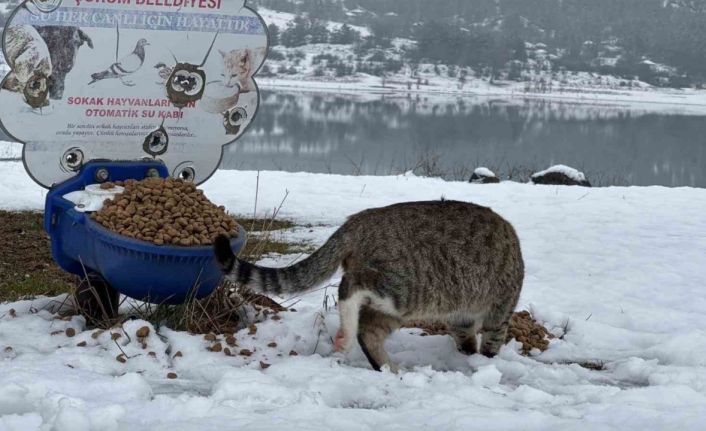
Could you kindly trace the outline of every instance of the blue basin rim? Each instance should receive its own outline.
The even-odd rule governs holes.
[[[106,228],[101,225],[86,214],[86,224],[89,230],[95,231],[96,237],[112,245],[139,252],[153,255],[196,258],[199,257],[215,257],[213,245],[203,246],[187,246],[159,245],[121,235]],[[239,233],[237,237],[231,239],[231,247],[236,255],[245,245],[247,241],[247,231],[238,223]]]

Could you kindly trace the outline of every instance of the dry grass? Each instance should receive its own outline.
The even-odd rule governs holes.
[[[43,214],[38,212],[14,212],[0,211],[0,236],[2,243],[0,247],[0,302],[12,301],[44,295],[49,296],[55,296],[69,291],[77,282],[77,277],[66,273],[57,266],[51,256],[50,240],[43,228]]]
[[[128,314],[119,318],[119,323],[127,319],[135,317],[151,322],[155,327],[166,326],[175,330],[187,331],[196,334],[232,334],[245,325],[244,306],[248,305],[265,314],[276,313],[287,310],[283,306],[264,296],[242,291],[232,283],[225,281],[209,296],[200,300],[190,299],[179,305],[140,304],[139,306],[133,306]],[[117,322],[108,320],[97,325],[104,328],[112,326]]]

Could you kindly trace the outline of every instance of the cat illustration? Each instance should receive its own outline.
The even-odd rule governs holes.
[[[227,52],[220,50],[219,51],[223,59],[224,73],[224,86],[231,87],[239,86],[241,94],[255,90],[255,86],[252,80],[252,76],[256,69],[264,60],[264,49],[258,49],[254,50],[248,49],[240,49]]]
[[[275,269],[256,266],[234,257],[228,238],[218,237],[214,246],[216,257],[228,278],[256,291],[278,294],[289,294],[307,290],[331,277],[341,265],[345,273],[339,287],[339,307],[341,326],[336,336],[334,349],[346,352],[357,339],[372,367],[378,371],[386,363],[394,372],[399,368],[390,361],[383,344],[390,333],[407,323],[418,321],[445,321],[451,328],[460,351],[470,354],[479,353],[491,357],[496,355],[505,340],[510,319],[519,297],[524,277],[524,265],[519,240],[511,224],[489,209],[469,203],[450,201],[430,201],[405,203],[364,211],[350,217],[323,246],[306,259],[289,267]],[[479,349],[475,335],[482,332],[482,342]]]

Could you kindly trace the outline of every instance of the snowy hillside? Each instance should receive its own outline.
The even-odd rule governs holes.
[[[493,79],[482,70],[439,63],[410,63],[406,58],[408,52],[415,49],[416,41],[395,37],[387,48],[371,47],[362,51],[354,44],[310,43],[294,47],[286,47],[278,39],[270,49],[268,59],[259,73],[259,83],[265,88],[360,92],[382,92],[463,95],[487,95],[511,97],[562,99],[596,102],[622,103],[627,102],[651,102],[690,106],[706,106],[706,92],[695,90],[679,90],[659,89],[633,78],[629,79],[589,72],[571,72],[564,70],[552,70],[551,61],[554,57],[546,51],[544,44],[525,44],[528,57],[518,80]],[[281,31],[292,25],[296,15],[259,7],[258,11],[269,25],[274,23]],[[662,71],[666,66],[645,60],[645,66]],[[332,30],[340,29],[343,23],[326,21],[326,27]],[[352,27],[364,37],[370,36],[370,30],[363,27]]]
[[[287,25],[293,22],[296,15],[291,13],[277,11],[259,6],[257,9],[258,14],[263,18],[268,25],[273,24],[284,30],[287,26]],[[330,32],[340,29],[343,23],[331,21],[327,21],[326,25]],[[362,36],[369,36],[370,32],[367,27],[357,26],[351,26],[352,28],[361,33]]]
[[[132,321],[103,334],[85,331],[83,319],[59,320],[43,309],[50,301],[42,299],[0,305],[0,430],[207,430],[240,429],[271,430],[577,430],[702,430],[706,422],[706,324],[705,271],[706,237],[706,191],[701,189],[629,188],[586,189],[506,183],[489,186],[414,177],[360,177],[262,172],[259,179],[259,208],[276,208],[288,190],[281,217],[314,226],[285,232],[283,239],[320,245],[348,215],[359,210],[401,201],[440,198],[467,200],[491,207],[513,223],[521,239],[526,265],[526,279],[519,308],[528,309],[557,336],[545,353],[528,357],[519,356],[517,343],[508,344],[496,359],[461,355],[447,336],[421,336],[421,330],[405,329],[394,334],[386,345],[404,369],[399,375],[372,372],[358,347],[346,357],[331,354],[331,338],[338,328],[338,314],[330,297],[326,309],[323,298],[336,293],[334,287],[280,300],[297,310],[258,323],[256,333],[245,329],[236,334],[238,347],[253,353],[231,357],[207,350],[211,344],[201,336],[150,327],[145,349],[124,335],[113,343],[110,333],[132,334],[146,322]],[[219,171],[204,188],[207,195],[237,214],[250,214],[255,198],[257,172]],[[3,164],[4,181],[0,182],[0,209],[42,209],[44,193],[25,174],[21,163]],[[264,264],[284,265],[301,256],[270,256]],[[123,352],[130,358],[123,363],[115,359]],[[68,327],[76,331],[75,337],[66,336]],[[340,274],[330,281],[338,285]]]

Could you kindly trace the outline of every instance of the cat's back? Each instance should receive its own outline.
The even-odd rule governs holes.
[[[489,208],[466,202],[447,200],[425,201],[399,203],[384,207],[365,210],[350,217],[344,226],[348,230],[363,236],[365,231],[378,236],[387,232],[395,232],[412,237],[434,235],[438,237],[447,237],[457,235],[467,235],[469,231],[509,230],[505,232],[514,236],[514,230],[510,224],[500,216]]]
[[[402,203],[380,208],[366,210],[350,217],[344,227],[348,251],[362,260],[370,262],[392,262],[412,259],[421,262],[434,262],[439,266],[459,262],[492,268],[504,266],[509,260],[521,262],[521,251],[518,237],[512,225],[489,208],[465,202],[440,200]]]

